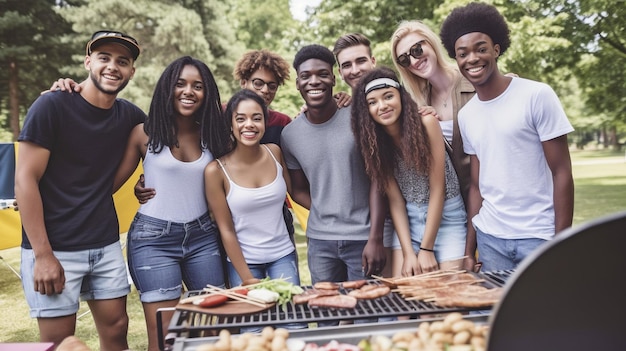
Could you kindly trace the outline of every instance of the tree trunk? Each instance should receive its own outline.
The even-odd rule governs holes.
[[[620,150],[620,146],[618,142],[617,134],[617,130],[616,126],[612,126],[610,129],[610,135],[609,140],[610,138],[610,143],[612,150],[618,151]]]
[[[13,59],[9,61],[9,100],[10,122],[10,126],[13,136],[13,141],[17,141],[20,132],[19,115],[19,102],[18,79],[18,68],[16,60]]]

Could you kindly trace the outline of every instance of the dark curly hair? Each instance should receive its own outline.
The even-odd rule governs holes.
[[[455,44],[457,39],[462,36],[469,33],[476,32],[484,33],[490,37],[494,44],[499,44],[500,48],[500,54],[504,53],[510,45],[509,29],[505,19],[494,6],[478,2],[474,2],[462,7],[455,8],[444,21],[441,28],[440,35],[441,39],[446,50],[450,58],[455,58]]]
[[[248,89],[242,89],[232,96],[226,105],[224,114],[223,115],[223,122],[225,125],[232,126],[232,120],[234,112],[242,101],[252,100],[261,106],[263,113],[264,123],[267,128],[267,123],[269,116],[268,109],[262,97]],[[229,134],[233,132],[229,130],[227,133],[227,137],[229,140],[227,150],[220,154],[214,154],[215,159],[221,157],[231,151],[236,147],[236,142],[231,139]]]
[[[247,51],[237,62],[233,71],[233,75],[236,80],[249,80],[253,73],[262,68],[266,69],[275,76],[279,85],[284,85],[284,82],[289,79],[290,68],[287,61],[277,54],[265,49],[260,50]]]
[[[318,59],[327,63],[333,68],[336,62],[334,55],[328,48],[321,45],[313,44],[305,46],[299,50],[295,56],[293,64],[294,69],[299,73],[299,68],[302,63],[310,59]]]
[[[371,180],[378,183],[379,191],[383,192],[388,182],[394,175],[394,171],[397,165],[397,156],[416,171],[425,174],[429,174],[432,157],[428,135],[419,115],[417,104],[402,85],[399,88],[402,110],[399,117],[402,132],[399,149],[391,138],[382,127],[371,118],[365,92],[365,88],[368,83],[379,78],[390,78],[398,83],[398,79],[394,71],[386,67],[378,67],[367,73],[360,79],[358,84],[353,91],[353,95],[351,115],[351,123],[358,149],[364,159],[366,171]]]
[[[159,153],[164,146],[177,147],[178,143],[177,137],[178,129],[176,122],[177,115],[175,110],[174,99],[175,88],[183,68],[188,65],[196,67],[200,74],[205,90],[201,107],[194,113],[193,117],[200,127],[201,139],[201,147],[208,150],[213,154],[218,153],[228,143],[228,137],[224,137],[224,128],[221,116],[222,112],[219,91],[212,73],[206,64],[189,56],[185,56],[177,59],[167,66],[156,84],[148,115],[144,125],[144,130],[148,136],[148,147],[155,153]]]

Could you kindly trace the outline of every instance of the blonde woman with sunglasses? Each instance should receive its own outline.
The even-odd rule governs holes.
[[[463,199],[467,199],[470,178],[469,167],[469,156],[463,152],[463,146],[457,119],[458,111],[475,95],[475,89],[460,73],[456,65],[447,59],[441,46],[439,37],[426,25],[419,21],[403,21],[398,26],[391,39],[391,51],[395,67],[398,71],[405,88],[420,107],[431,106],[435,109],[449,154],[457,174]],[[471,258],[463,263],[465,269],[474,269],[473,252],[465,253]]]

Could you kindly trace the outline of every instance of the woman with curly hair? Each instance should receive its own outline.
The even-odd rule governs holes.
[[[378,183],[389,199],[391,214],[398,235],[394,239],[393,274],[407,276],[438,269],[442,262],[460,259],[464,256],[466,229],[466,215],[457,177],[445,148],[438,121],[432,114],[420,113],[417,104],[399,83],[395,73],[391,69],[383,67],[375,69],[363,76],[354,92],[352,108],[352,128],[360,151],[364,159],[368,176]]]

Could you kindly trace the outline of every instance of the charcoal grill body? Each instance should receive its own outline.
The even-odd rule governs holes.
[[[593,221],[562,232],[525,259],[514,272],[506,286],[503,298],[495,305],[489,322],[491,327],[488,343],[488,351],[505,351],[602,350],[626,350],[626,291],[624,279],[626,273],[626,211]]]

